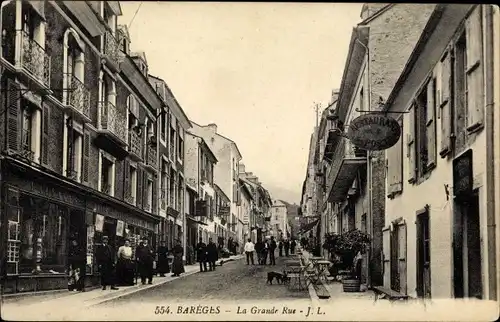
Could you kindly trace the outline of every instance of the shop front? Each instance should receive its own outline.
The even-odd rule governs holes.
[[[125,238],[133,235],[148,236],[154,244],[156,217],[143,213],[115,199],[83,186],[75,184],[59,176],[46,173],[13,159],[4,159],[0,165],[2,175],[1,190],[3,198],[0,217],[3,291],[6,294],[43,291],[68,288],[68,256],[70,239],[76,240],[79,247],[87,253],[85,285],[89,286],[99,284],[99,274],[95,260],[95,247],[101,243],[102,236],[108,235],[111,245],[117,247],[123,244]]]

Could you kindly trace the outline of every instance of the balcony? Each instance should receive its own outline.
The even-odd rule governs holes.
[[[148,145],[146,149],[146,161],[145,166],[149,168],[154,171],[155,170],[157,169],[158,161],[157,157],[157,153],[156,146],[152,146]]]
[[[128,203],[132,205],[135,205],[135,199],[131,192],[130,191],[126,191],[124,195],[124,200]]]
[[[33,39],[30,38],[29,34],[22,30],[17,32],[17,37],[19,37],[21,46],[19,59],[16,63],[15,67],[25,79],[23,80],[33,81],[33,85],[38,85],[39,88],[48,89],[50,86],[51,57],[47,53],[44,48]]]
[[[78,179],[78,175],[77,171],[76,171],[72,169],[67,169],[66,172],[66,177],[72,180],[77,181]]]
[[[327,162],[331,162],[334,153],[335,147],[338,143],[341,138],[340,134],[341,134],[340,130],[336,128],[331,128],[333,129],[328,130],[327,138],[325,146],[324,154],[324,158]]]
[[[142,148],[140,136],[138,135],[136,131],[129,129],[128,146],[128,151],[131,158],[135,161],[141,161],[142,159]]]
[[[120,114],[115,106],[110,102],[99,102],[100,116],[100,125],[98,131],[97,130],[98,135],[95,140],[95,145],[100,148],[108,152],[120,160],[123,160],[128,154],[127,148],[126,127],[124,116]]]
[[[111,191],[111,185],[106,183],[102,183],[101,188],[101,192],[106,194],[110,195]]]
[[[68,86],[65,90],[67,94],[66,109],[64,109],[68,112],[76,112],[72,114],[75,115],[80,119],[85,122],[91,122],[90,113],[90,92],[83,82],[73,75],[71,74],[65,74]]]
[[[328,200],[332,202],[341,202],[345,200],[354,180],[355,179],[360,168],[366,165],[367,161],[367,155],[365,150],[362,150],[354,146],[351,142],[346,139],[342,139],[337,146],[334,153],[329,173],[328,172],[327,183]]]
[[[120,43],[118,39],[107,29],[104,35],[104,41],[103,56],[108,66],[115,72],[119,71],[120,55]]]

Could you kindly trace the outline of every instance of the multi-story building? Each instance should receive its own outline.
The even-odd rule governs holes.
[[[242,221],[242,225],[240,225],[238,234],[243,241],[240,247],[243,247],[246,240],[251,237],[251,231],[250,227],[253,227],[252,224],[255,224],[255,215],[253,209],[253,193],[250,186],[244,182],[240,177],[239,179],[240,199],[240,203],[238,206],[238,217]]]
[[[185,198],[187,192],[184,172],[188,162],[185,156],[185,151],[186,133],[191,127],[191,123],[184,111],[165,81],[159,77],[148,74],[149,83],[153,86],[163,102],[163,108],[161,111],[157,125],[158,140],[159,144],[158,150],[159,182],[158,192],[159,200],[159,213],[162,218],[159,228],[159,234],[166,243],[170,250],[175,244],[176,239],[181,240],[186,255],[187,247],[187,234],[184,232],[187,225]],[[144,53],[136,53],[134,56],[139,65],[146,73],[148,72],[147,63]]]
[[[239,195],[238,164],[241,160],[242,156],[235,142],[228,138],[217,133],[217,124],[209,124],[205,126],[201,126],[193,122],[192,133],[203,138],[215,155],[218,161],[215,167],[214,174],[214,181],[231,201],[230,206],[230,213],[228,219],[228,238],[232,238],[233,241],[238,241],[241,246],[242,241],[237,239],[238,226],[242,224],[238,219],[238,214],[237,207],[239,203]]]
[[[157,163],[155,156],[157,141],[155,122],[162,103],[149,83],[147,77],[134,63],[128,52],[128,42],[122,42],[117,31],[117,16],[121,15],[120,4],[115,1],[72,2],[22,1],[4,1],[1,5],[1,26],[2,30],[1,61],[2,115],[0,119],[0,152],[2,210],[0,214],[1,230],[2,277],[5,293],[40,291],[67,287],[66,273],[69,236],[73,237],[87,250],[86,285],[97,283],[99,279],[93,249],[106,234],[112,246],[122,245],[125,236],[135,240],[137,236],[146,236],[155,244],[155,231],[159,218],[156,207]]]
[[[215,225],[215,230],[217,238],[214,242],[223,247],[227,247],[227,242],[228,236],[227,232],[228,228],[227,224],[230,212],[230,199],[222,190],[217,184],[214,184],[215,192],[216,214],[218,221]]]
[[[220,223],[220,218],[216,217],[216,193],[214,183],[214,168],[218,161],[216,157],[211,150],[202,137],[186,132],[186,160],[185,171],[186,179],[190,186],[195,187],[198,197],[195,203],[195,216],[205,225],[199,225],[198,230],[198,238],[202,238],[205,243],[208,243],[208,239],[212,238],[214,242],[217,240],[216,229],[216,225]]]
[[[271,235],[275,237],[277,240],[281,240],[288,239],[290,234],[290,230],[288,224],[287,208],[286,204],[279,200],[273,200],[271,210],[271,219],[270,224],[272,231]]]
[[[361,16],[364,20],[353,29],[349,50],[338,96],[335,101],[335,108],[325,116],[328,129],[323,135],[324,143],[323,163],[317,169],[321,174],[325,174],[326,193],[323,200],[323,210],[327,211],[329,202],[331,207],[333,223],[338,233],[358,229],[368,234],[371,239],[371,246],[367,252],[363,254],[362,269],[362,283],[378,285],[382,285],[383,278],[382,257],[382,231],[384,227],[385,201],[385,179],[386,165],[383,151],[367,151],[359,148],[341,134],[349,127],[352,120],[371,111],[379,111],[380,102],[385,101],[390,90],[394,85],[406,63],[435,5],[409,4],[364,4]]]
[[[492,5],[449,4],[436,6],[407,64],[387,100],[385,109],[399,116],[403,131],[398,143],[387,151],[388,170],[387,174],[386,225],[384,232],[384,285],[396,291],[420,298],[457,298],[468,297],[494,300],[498,299],[498,244],[498,192],[495,196],[495,171],[494,141],[498,142],[498,127],[494,127],[494,110],[498,112],[499,48],[498,10]],[[496,29],[492,28],[495,9],[496,13]]]

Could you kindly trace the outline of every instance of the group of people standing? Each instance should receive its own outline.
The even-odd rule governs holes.
[[[164,241],[162,241],[156,251],[150,246],[147,238],[143,238],[139,245],[135,248],[135,256],[128,237],[124,241],[124,243],[115,254],[112,246],[108,244],[109,240],[108,236],[103,236],[101,245],[99,245],[96,251],[96,259],[101,277],[101,286],[104,291],[108,286],[113,290],[117,290],[116,285],[125,286],[131,286],[136,284],[137,275],[139,276],[143,285],[147,284],[152,284],[153,280],[155,259],[157,264],[156,273],[163,277],[170,272],[169,261],[168,257],[169,251]],[[71,243],[69,261],[69,275],[68,290],[84,291],[84,281],[86,258],[82,248],[78,246],[76,239],[72,239]],[[175,245],[172,250],[173,257],[172,268],[172,276],[178,276],[185,272],[183,262],[183,258],[184,252],[180,240],[177,240]]]
[[[208,271],[215,271],[216,267],[216,261],[218,260],[219,252],[217,246],[210,237],[208,244],[204,243],[202,238],[200,238],[198,243],[196,246],[197,261],[199,262],[200,268],[200,272],[207,272],[207,262],[208,264]]]
[[[279,250],[279,256],[282,257],[283,255],[283,247],[285,250],[285,256],[289,256],[290,253],[294,255],[296,244],[295,240],[289,241],[288,240],[276,242],[273,235],[271,238],[264,241],[259,241],[254,245],[249,238],[244,248],[246,256],[247,265],[251,264],[254,265],[254,258],[253,254],[256,252],[259,265],[267,265],[267,258],[269,258],[269,265],[276,265],[275,256],[275,251],[277,247]]]

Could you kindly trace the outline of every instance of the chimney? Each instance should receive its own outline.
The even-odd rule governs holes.
[[[238,171],[240,174],[244,174],[245,172],[245,165],[242,163],[241,162],[238,166]]]
[[[213,133],[217,133],[217,125],[215,123],[212,123],[208,124],[204,127],[210,128]]]
[[[390,4],[391,3],[364,3],[361,12],[361,17],[364,21],[365,20],[372,16],[386,6]]]

